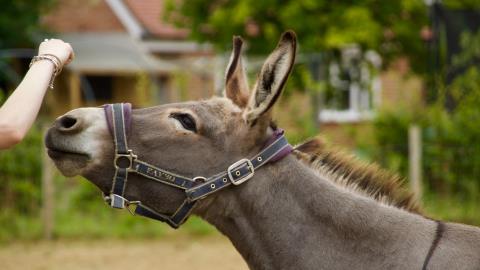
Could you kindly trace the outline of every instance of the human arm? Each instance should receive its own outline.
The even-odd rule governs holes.
[[[24,137],[32,125],[38,113],[55,68],[54,64],[50,61],[46,60],[41,60],[34,63],[30,68],[20,84],[6,101],[0,108],[0,149],[7,149],[20,142]],[[63,66],[72,60],[74,55],[72,47],[69,44],[57,39],[52,39],[41,43],[39,49],[39,55],[46,54],[51,54],[57,56],[61,62],[60,65]]]

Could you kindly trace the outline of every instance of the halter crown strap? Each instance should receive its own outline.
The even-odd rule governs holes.
[[[239,185],[254,176],[254,171],[269,162],[278,160],[289,154],[293,149],[288,143],[281,129],[275,130],[273,135],[267,143],[266,147],[258,154],[250,159],[242,159],[230,165],[226,171],[217,174],[209,178],[197,177],[193,179],[172,173],[139,160],[132,150],[128,148],[127,139],[127,133],[130,127],[131,115],[131,106],[128,102],[118,104],[108,104],[104,106],[107,122],[115,144],[115,156],[114,161],[115,173],[110,194],[105,197],[111,207],[121,209],[126,208],[130,205],[136,205],[134,213],[143,216],[168,223],[172,228],[177,228],[186,221],[196,203],[200,199],[208,195],[231,185]],[[186,198],[172,215],[162,214],[145,205],[140,201],[131,202],[124,198],[125,189],[129,172],[138,174],[152,180],[184,190]],[[201,179],[203,183],[198,183],[196,179]]]

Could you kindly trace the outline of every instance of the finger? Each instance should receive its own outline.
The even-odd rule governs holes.
[[[66,43],[68,46],[70,50],[70,54],[67,60],[67,64],[71,62],[75,58],[75,54],[71,45],[72,44]]]
[[[70,43],[64,43],[67,45],[71,52],[73,52],[73,48]]]

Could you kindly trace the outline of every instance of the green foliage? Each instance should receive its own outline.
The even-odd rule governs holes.
[[[29,46],[32,40],[33,36],[41,30],[39,23],[40,15],[46,11],[50,6],[51,8],[55,0],[23,0],[13,1],[1,0],[0,3],[1,8],[0,13],[0,48],[8,48]]]
[[[430,207],[432,213],[444,218],[455,218],[455,220],[472,222],[476,214],[472,216],[465,216],[461,214],[473,213],[470,209],[480,202],[480,147],[478,143],[480,139],[480,130],[478,126],[480,119],[480,111],[477,106],[480,102],[480,75],[478,69],[472,69],[455,82],[460,85],[462,81],[474,81],[478,83],[475,90],[458,101],[458,107],[451,113],[446,112],[441,105],[437,104],[425,109],[421,115],[405,112],[387,112],[381,113],[374,123],[376,148],[370,150],[371,158],[384,166],[397,172],[404,176],[408,175],[408,128],[413,123],[419,124],[422,128],[422,139],[423,151],[422,155],[423,177],[428,196],[433,201],[440,198],[461,201],[465,209],[459,209],[454,213],[437,205]],[[478,217],[474,224],[480,224]]]
[[[454,210],[450,207],[442,208],[446,203],[435,204],[435,207],[430,206],[431,212],[439,217],[448,218],[453,218],[458,221],[480,224],[478,214],[480,198],[480,145],[480,130],[477,125],[480,121],[480,111],[478,105],[480,101],[480,67],[472,65],[461,75],[456,78],[451,85],[445,88],[436,103],[429,106],[420,112],[392,111],[380,113],[374,123],[376,147],[372,152],[372,157],[383,165],[398,172],[402,175],[407,175],[408,163],[408,128],[413,122],[422,126],[423,162],[424,183],[427,187],[427,201],[444,200],[451,201],[455,200],[460,201],[462,205],[457,205],[460,209]],[[464,52],[460,55],[456,59],[480,59],[480,52],[469,46],[476,46],[480,38],[479,33],[475,35],[463,35],[468,42],[464,42]],[[449,94],[454,100],[456,106],[450,113],[443,108],[445,93]],[[458,63],[465,64],[459,60]]]
[[[203,0],[183,1],[167,0],[166,5],[166,17],[180,26],[190,29],[190,36],[199,41],[207,41],[213,43],[219,50],[224,51],[231,46],[232,35],[243,35],[249,42],[249,52],[256,54],[263,54],[268,53],[277,41],[280,33],[288,29],[293,29],[298,35],[301,48],[304,53],[336,50],[353,43],[359,44],[363,49],[373,49],[379,52],[386,61],[401,54],[410,56],[416,71],[423,72],[425,61],[420,55],[425,55],[425,47],[420,37],[420,29],[427,24],[427,8],[423,1],[413,0],[400,0],[390,1],[372,0],[350,1],[337,1],[333,5],[331,1],[323,0],[279,0],[257,1],[253,0],[215,1]]]
[[[19,239],[37,239],[41,236],[42,228],[41,220],[36,216],[29,215],[16,212],[6,209],[0,209],[0,244],[3,242]]]
[[[442,3],[443,4],[447,7],[453,9],[470,9],[479,8],[480,6],[480,1],[476,0],[443,0]]]
[[[386,113],[379,113],[374,122],[374,133],[375,141],[378,147],[373,152],[374,159],[385,167],[401,173],[402,175],[406,175],[408,167],[408,160],[405,158],[408,157],[408,127],[412,120],[412,116],[404,112],[390,112]]]
[[[424,168],[431,185],[437,187],[443,183],[453,185],[448,188],[462,193],[475,191],[470,188],[477,188],[479,175],[480,149],[477,145],[480,140],[480,130],[477,125],[480,120],[480,111],[477,106],[480,102],[480,69],[472,67],[464,74],[455,80],[450,89],[456,96],[457,107],[450,113],[444,110],[441,101],[425,109],[420,115],[409,112],[391,112],[381,113],[374,122],[376,141],[380,147],[377,154],[382,164],[401,172],[404,176],[407,170],[408,142],[408,128],[411,123],[419,123],[423,129],[424,159],[425,161]],[[399,159],[403,161],[394,162]]]
[[[39,218],[41,198],[41,152],[42,134],[39,126],[33,126],[29,133],[22,142],[12,149],[0,151],[0,180],[2,184],[0,186],[0,240],[9,239],[20,235],[27,238],[34,238],[40,234],[41,230],[41,224]]]
[[[478,33],[473,34],[469,32],[463,32],[461,35],[460,45],[463,49],[462,53],[458,55],[453,58],[453,65],[457,67],[462,67],[470,65],[476,62],[480,61],[480,31],[476,32]]]
[[[0,209],[7,209],[10,211],[22,213],[33,213],[38,209],[40,201],[40,191],[39,187],[41,182],[41,155],[42,151],[41,147],[42,137],[41,131],[38,126],[34,126],[24,140],[14,148],[10,150],[0,151],[0,178],[2,182],[0,186]]]

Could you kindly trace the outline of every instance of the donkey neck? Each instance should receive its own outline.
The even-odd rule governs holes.
[[[406,257],[413,252],[426,252],[429,244],[430,231],[434,231],[435,223],[424,218],[395,208],[382,205],[372,199],[353,194],[336,186],[329,181],[321,177],[290,155],[282,160],[258,170],[254,178],[241,186],[230,188],[202,202],[195,212],[215,226],[228,237],[247,262],[251,269],[321,269],[349,267],[358,268],[361,259],[368,258],[360,268],[385,268],[386,263],[396,263],[390,256],[394,254]],[[402,249],[403,245],[410,245],[420,237],[427,237],[426,241],[420,242],[413,247]],[[411,263],[421,265],[423,255],[417,258],[409,259]]]

